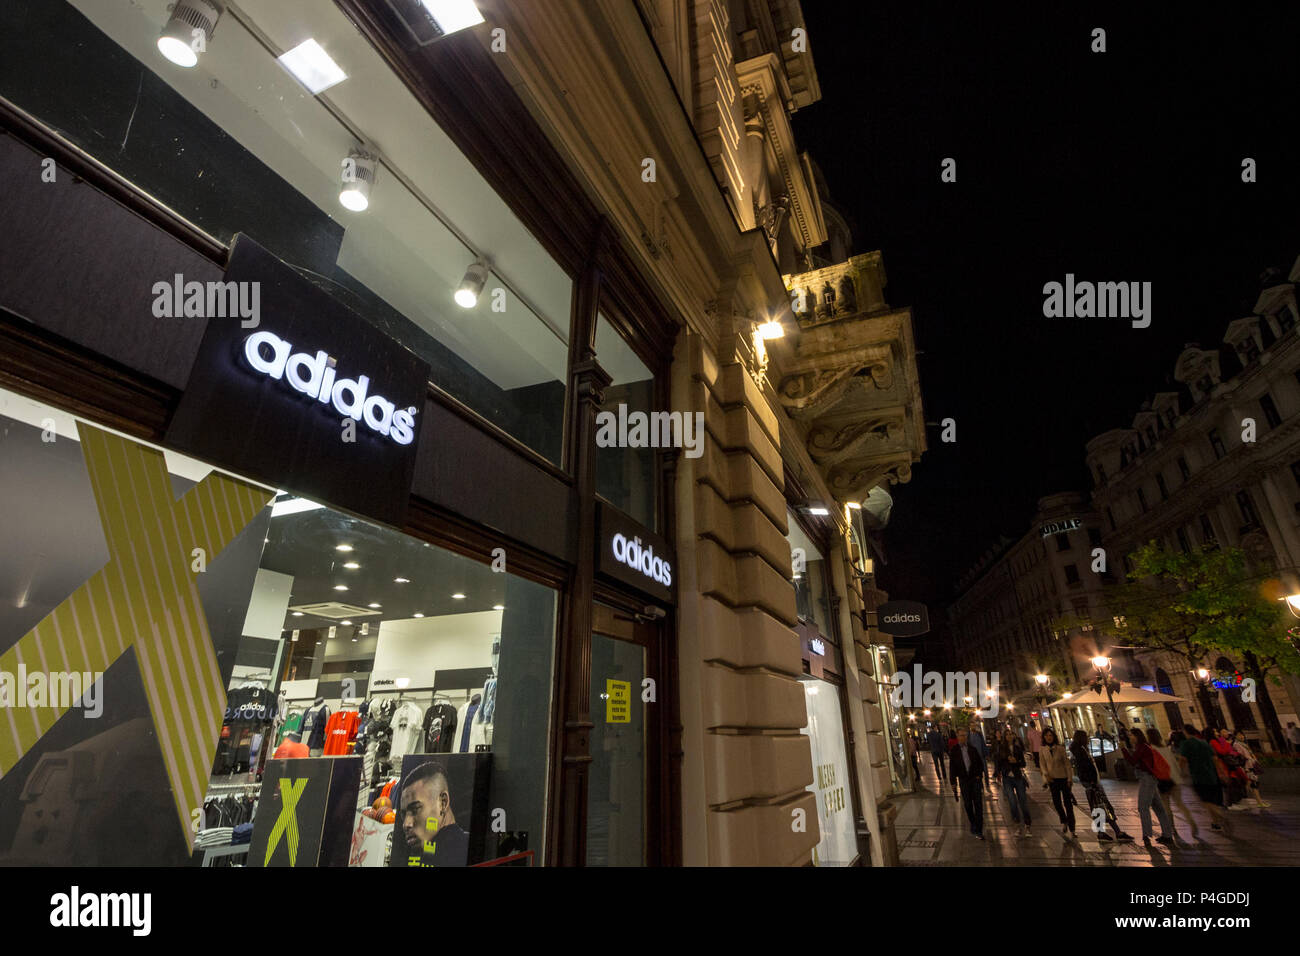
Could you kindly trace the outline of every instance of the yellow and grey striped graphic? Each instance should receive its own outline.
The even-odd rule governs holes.
[[[227,700],[191,565],[193,548],[201,548],[211,562],[269,502],[273,493],[214,472],[175,501],[163,453],[79,422],[82,449],[108,549],[110,561],[0,658],[0,670],[15,672],[20,662],[30,671],[105,672],[129,648],[134,648],[186,847],[191,847],[191,810],[202,805]],[[5,708],[0,719],[0,775],[7,774],[68,709],[48,706],[35,708]]]

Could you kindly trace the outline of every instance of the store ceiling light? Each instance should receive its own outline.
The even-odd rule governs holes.
[[[361,567],[358,563],[354,561],[350,561],[343,564],[343,568],[351,570],[356,570]]]
[[[473,0],[421,0],[422,4],[440,31],[445,35],[483,23],[484,19]]]
[[[349,620],[344,620],[339,623],[344,626],[350,626],[353,622]]]
[[[493,610],[500,611],[505,610],[505,605],[498,604],[493,606]]]
[[[807,510],[810,515],[821,516],[826,516],[830,513],[828,509],[823,506],[816,505],[814,506],[810,506]]]
[[[336,550],[342,552],[352,552],[355,548],[349,544],[340,544],[336,546]]]
[[[462,600],[466,598],[466,594],[458,592],[451,595],[452,598],[458,600]]]
[[[342,187],[339,197],[340,202],[346,209],[356,212],[366,211],[370,203],[370,197],[377,170],[377,158],[364,150],[354,149],[342,163]]]
[[[474,308],[483,289],[489,273],[489,265],[483,260],[477,260],[469,266],[460,285],[455,293],[454,298],[457,304],[466,309]]]
[[[423,618],[425,615],[421,612],[417,612],[413,614],[414,619],[415,618]]]
[[[396,583],[402,584],[409,583],[409,579],[403,577],[398,577],[394,579],[395,584]]]
[[[299,617],[303,616],[303,612],[299,611],[294,611],[291,616],[298,617]]]
[[[348,586],[340,584],[341,585],[335,585],[333,589],[337,591],[345,591],[349,590]]]
[[[316,40],[309,38],[276,59],[314,95],[318,94],[347,79],[347,75],[319,44]]]
[[[222,12],[221,6],[207,0],[178,0],[157,42],[158,49],[169,61],[184,68],[192,68],[197,65],[200,54],[206,51]]]
[[[374,609],[378,609],[382,607],[382,605],[376,602],[368,603],[368,607]]]

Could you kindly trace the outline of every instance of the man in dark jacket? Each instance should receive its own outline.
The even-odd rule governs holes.
[[[983,784],[985,773],[984,762],[978,750],[969,743],[968,734],[964,728],[957,732],[958,742],[952,753],[950,763],[951,776],[955,789],[960,783],[960,796],[971,827],[971,833],[983,841]]]
[[[943,736],[939,732],[937,728],[932,728],[927,735],[926,739],[940,784],[947,779],[945,769],[946,743]]]

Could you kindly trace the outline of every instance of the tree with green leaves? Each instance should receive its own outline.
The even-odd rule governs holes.
[[[1300,656],[1288,638],[1286,613],[1277,599],[1277,583],[1252,574],[1245,552],[1235,548],[1173,552],[1162,549],[1153,540],[1132,553],[1126,581],[1106,589],[1108,620],[1092,622],[1101,636],[1113,637],[1116,644],[1163,650],[1183,658],[1191,669],[1203,666],[1212,671],[1211,662],[1220,655],[1242,661],[1246,674],[1256,681],[1259,704],[1275,748],[1284,749],[1282,731],[1266,683],[1280,684],[1281,673],[1300,673]],[[1212,713],[1206,689],[1202,688],[1202,704],[1207,716]]]

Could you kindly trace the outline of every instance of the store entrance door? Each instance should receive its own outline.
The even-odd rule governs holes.
[[[590,866],[641,866],[647,864],[648,798],[654,791],[655,761],[649,759],[652,740],[649,710],[655,704],[643,700],[648,661],[657,660],[658,627],[625,612],[597,603],[594,614],[591,647],[591,762],[588,780],[587,843],[586,863]]]

